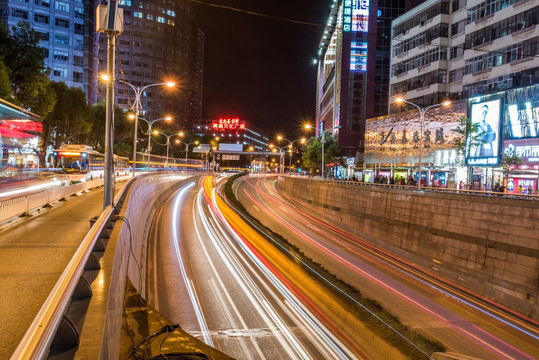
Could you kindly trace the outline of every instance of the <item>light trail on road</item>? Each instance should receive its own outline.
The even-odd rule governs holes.
[[[500,313],[487,307],[478,305],[477,301],[461,295],[442,283],[434,283],[432,279],[407,266],[403,266],[406,262],[375,248],[364,240],[349,234],[304,212],[278,195],[274,187],[275,181],[256,178],[244,181],[237,188],[237,193],[248,210],[254,209],[255,217],[260,217],[265,225],[278,232],[284,230],[288,239],[294,242],[298,241],[302,249],[309,248],[319,262],[323,260],[331,264],[331,269],[351,282],[367,286],[366,281],[370,282],[371,292],[375,295],[381,289],[388,293],[382,297],[390,302],[392,297],[399,300],[389,306],[396,310],[405,303],[409,304],[407,309],[416,308],[408,317],[414,317],[419,311],[427,327],[412,318],[402,320],[412,323],[443,342],[453,351],[490,359],[535,359],[539,354],[537,326],[507,317],[501,318]],[[403,311],[398,315],[402,318],[408,310]],[[516,343],[524,347],[525,351],[514,345]]]
[[[231,231],[217,205],[219,201],[211,177],[206,177],[198,184],[200,189],[196,189],[192,183],[178,190],[160,209],[152,227],[150,241],[148,298],[153,305],[173,321],[179,323],[183,329],[219,350],[237,359],[358,359],[355,355],[324,327],[322,323],[267,269]]]

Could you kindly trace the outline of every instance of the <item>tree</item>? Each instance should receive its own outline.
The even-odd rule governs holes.
[[[91,126],[85,92],[81,89],[76,87],[68,87],[65,83],[59,82],[52,82],[51,86],[57,101],[52,111],[43,119],[43,128],[44,150],[50,145],[56,148],[65,143],[79,143],[83,144],[91,130]]]
[[[456,148],[458,157],[458,161],[461,166],[465,166],[467,171],[467,179],[469,176],[469,166],[466,166],[466,157],[466,153],[467,149],[468,149],[482,145],[484,142],[484,133],[480,131],[479,123],[473,123],[469,117],[462,116],[459,120],[457,128],[452,130],[458,134],[458,135],[453,142]]]
[[[522,158],[518,156],[515,152],[510,150],[508,153],[504,153],[502,158],[501,160],[501,164],[504,170],[504,177],[506,178],[508,175],[510,170],[514,167],[523,165],[524,162]]]
[[[134,123],[129,120],[126,113],[120,108],[115,105],[114,116],[114,153],[123,156],[130,156],[132,153],[133,130]],[[94,106],[90,108],[90,116],[89,118],[91,130],[87,136],[86,143],[91,146],[97,151],[104,152],[105,133],[106,113],[106,104],[103,102],[94,104]]]
[[[1,57],[0,60],[0,98],[7,100],[11,102],[12,102],[12,93],[11,89],[9,76],[9,72],[2,59]]]
[[[38,34],[32,30],[28,22],[20,22],[18,25],[13,27],[10,35],[0,23],[0,52],[3,56],[3,60],[8,72],[12,94],[10,100],[14,103],[39,115],[45,117],[54,107],[56,100],[50,85],[50,81],[48,77],[48,71],[44,65],[44,51],[38,46],[39,40]]]
[[[304,167],[309,168],[311,173],[315,173],[321,170],[322,156],[322,146],[321,139],[316,137],[311,137],[304,146],[302,159]],[[338,146],[337,141],[334,137],[325,135],[324,156],[324,164],[330,163],[342,158],[342,149]]]

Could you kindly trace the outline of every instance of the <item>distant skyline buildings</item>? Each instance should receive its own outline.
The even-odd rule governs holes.
[[[142,97],[142,116],[150,120],[172,115],[176,127],[186,129],[190,127],[194,120],[200,117],[202,104],[202,86],[204,35],[198,26],[198,6],[187,0],[148,0],[144,1],[124,0],[119,4],[123,9],[123,32],[117,38],[116,78],[138,87],[170,81],[174,81],[177,85],[173,90],[153,86],[145,91]],[[122,108],[129,109],[135,98],[134,92],[130,87],[117,82],[115,90],[115,103]],[[98,51],[99,72],[106,72],[107,44],[106,36],[99,36]],[[107,92],[103,82],[98,88],[98,100],[102,100]]]
[[[40,38],[39,46],[44,49],[44,65],[50,69],[50,80],[63,82],[70,86],[82,88],[88,94],[88,100],[90,104],[96,101],[97,95],[96,91],[97,77],[96,69],[97,61],[95,52],[97,35],[95,31],[95,11],[98,1],[92,0],[72,0],[68,1],[52,0],[0,0],[0,19],[9,30],[20,22],[25,21],[30,23],[32,28],[39,34]]]
[[[202,115],[202,100],[204,52],[204,34],[199,27],[198,6],[187,0],[156,0],[144,1],[122,0],[119,5],[124,9],[123,32],[117,37],[116,58],[116,78],[138,86],[142,86],[169,81],[176,82],[177,88],[165,90],[154,86],[143,93],[143,110],[141,116],[153,119],[169,115],[174,116],[177,128],[187,128]],[[39,46],[43,48],[45,56],[44,65],[50,69],[50,80],[65,82],[69,86],[80,87],[85,91],[90,105],[105,98],[106,85],[98,79],[100,74],[106,72],[107,44],[106,36],[97,34],[95,24],[96,8],[100,1],[92,0],[0,0],[0,19],[9,30],[21,21],[27,21],[40,37]],[[129,109],[135,98],[133,90],[117,81],[115,88],[115,103],[122,108]]]

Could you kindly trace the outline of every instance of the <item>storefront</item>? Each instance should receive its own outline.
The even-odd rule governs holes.
[[[42,126],[41,119],[36,115],[26,111],[10,103],[0,99],[0,176],[5,176],[12,175],[24,169],[34,169],[39,167],[39,159],[38,154],[41,141],[40,135],[42,131]]]

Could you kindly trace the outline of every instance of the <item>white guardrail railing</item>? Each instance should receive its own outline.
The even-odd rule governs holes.
[[[72,301],[72,297],[80,285],[81,281],[85,281],[82,275],[87,269],[87,265],[94,249],[99,246],[98,241],[105,231],[116,206],[120,205],[127,190],[136,178],[123,186],[122,190],[117,193],[114,200],[114,206],[108,206],[95,222],[65,269],[21,341],[12,355],[10,360],[45,359],[48,355],[58,330],[65,321],[69,321],[65,315]],[[55,189],[46,194],[31,194],[20,197],[30,197],[25,201],[45,204],[52,199],[58,199],[102,184],[104,180],[95,180],[70,186],[66,193]]]
[[[62,199],[67,198],[72,195],[83,191],[103,185],[103,178],[89,181],[72,185],[46,189],[42,190],[37,190],[19,195],[15,195],[4,199],[0,199],[0,222],[2,222],[13,217],[26,214],[33,210]]]

